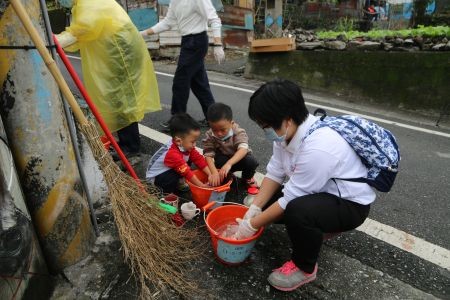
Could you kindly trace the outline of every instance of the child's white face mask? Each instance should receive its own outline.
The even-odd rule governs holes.
[[[221,138],[219,138],[220,140],[225,141],[231,137],[232,137],[234,133],[232,127],[225,136]]]

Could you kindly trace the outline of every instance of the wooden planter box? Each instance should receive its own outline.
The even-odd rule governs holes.
[[[283,52],[292,51],[296,49],[295,37],[290,38],[287,37],[285,38],[259,39],[251,41],[251,47],[250,52]]]

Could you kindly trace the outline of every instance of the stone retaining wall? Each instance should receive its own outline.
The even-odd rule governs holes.
[[[387,106],[418,110],[432,110],[441,111],[446,102],[450,101],[450,52],[391,52],[331,51],[296,51],[281,53],[250,53],[245,72],[246,77],[268,80],[278,77],[290,79],[298,82],[305,88],[320,90],[344,95],[353,99],[363,99],[384,104]]]
[[[409,37],[389,36],[381,38],[371,38],[362,36],[349,40],[343,35],[340,35],[334,39],[319,39],[314,31],[299,29],[297,29],[290,32],[291,35],[295,36],[297,50],[329,50],[368,51],[380,51],[405,52],[432,51],[450,51],[450,37],[444,35],[432,37],[412,36]]]

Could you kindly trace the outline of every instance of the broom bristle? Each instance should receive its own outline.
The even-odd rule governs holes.
[[[80,126],[101,169],[108,187],[112,209],[124,251],[125,258],[129,263],[133,272],[138,278],[141,288],[141,298],[155,298],[167,295],[168,286],[184,297],[198,296],[200,291],[196,283],[189,279],[187,272],[187,263],[201,254],[199,247],[194,245],[197,235],[197,231],[175,226],[172,222],[168,213],[159,208],[158,190],[152,191],[147,188],[143,190],[144,184],[140,187],[133,178],[122,172],[106,151],[101,141],[97,130],[94,124],[90,123],[86,125]]]

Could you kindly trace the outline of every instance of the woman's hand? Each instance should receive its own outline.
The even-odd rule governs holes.
[[[214,48],[214,56],[216,60],[219,65],[225,60],[225,54],[222,45],[215,45]]]
[[[139,31],[140,35],[144,38],[147,36],[155,34],[154,33],[154,31],[150,28],[148,29],[144,29],[146,30]]]
[[[262,213],[262,209],[254,204],[251,204],[251,205],[245,214],[243,219],[245,220],[253,218],[261,214]]]
[[[245,220],[238,218],[236,220],[238,223],[239,224],[238,229],[235,235],[233,236],[238,240],[245,239],[250,237],[254,235],[258,230],[252,226],[249,219]]]

